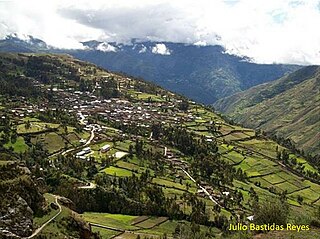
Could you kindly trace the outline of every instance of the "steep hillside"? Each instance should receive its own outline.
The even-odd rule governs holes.
[[[41,198],[47,201],[43,215],[32,214],[28,207],[10,206],[13,196],[1,193],[1,213],[26,210],[28,218],[27,236],[32,233],[40,238],[100,238],[139,238],[220,238],[243,237],[230,229],[230,224],[238,223],[249,224],[252,219],[255,224],[273,223],[318,226],[320,219],[314,213],[320,206],[320,184],[319,163],[310,163],[307,158],[250,129],[230,124],[211,109],[148,82],[122,74],[107,71],[92,64],[75,59],[69,55],[37,54],[11,54],[0,54],[0,150],[15,156],[7,158],[1,155],[0,164],[7,164],[8,160],[17,165],[23,162],[25,172],[30,173],[27,181],[20,182],[18,170],[12,174],[11,167],[1,167],[1,189],[6,192],[16,188],[20,190],[22,197],[37,191],[32,181],[41,187]],[[0,214],[1,232],[7,235],[12,234],[10,227],[5,227]],[[16,217],[15,223],[24,224],[24,217]],[[248,238],[252,238],[254,232],[248,232]]]
[[[87,48],[84,50],[78,50],[56,49],[48,47],[45,43],[38,39],[30,37],[24,41],[14,36],[10,36],[5,39],[0,41],[0,51],[13,52],[44,52],[67,53],[83,60],[88,61],[113,71],[122,72],[151,81],[170,90],[184,95],[200,103],[211,104],[221,98],[228,96],[262,83],[272,81],[301,67],[293,65],[267,64],[260,64],[250,63],[248,59],[225,53],[223,47],[219,46],[200,46],[166,42],[138,42],[132,41],[130,45],[92,41],[81,43]]]
[[[246,126],[274,133],[284,138],[289,138],[301,149],[303,149],[312,154],[320,154],[320,133],[319,135],[320,121],[320,67],[316,66],[308,66],[276,81],[254,87],[248,90],[220,100],[214,105],[217,110],[227,114],[236,121]]]

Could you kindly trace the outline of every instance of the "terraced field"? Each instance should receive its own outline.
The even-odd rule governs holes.
[[[136,239],[138,235],[145,236],[158,239],[165,234],[171,238],[178,224],[183,224],[188,225],[191,223],[184,221],[180,221],[170,220],[166,217],[135,216],[119,214],[97,213],[87,212],[82,214],[82,218],[91,223],[92,229],[94,231],[98,231],[105,238],[131,239],[132,238]],[[217,229],[212,227],[212,231],[217,235],[221,232]],[[201,225],[201,230],[207,230],[207,228]],[[104,226],[105,228],[97,226],[98,225]]]

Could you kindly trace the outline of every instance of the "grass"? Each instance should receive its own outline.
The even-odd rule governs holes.
[[[148,216],[140,216],[136,218],[132,221],[132,223],[133,225],[141,222],[148,219],[150,217]]]
[[[145,236],[153,236],[157,238],[165,234],[172,236],[178,224],[185,224],[189,225],[191,223],[184,221],[179,221],[169,220],[165,217],[132,216],[120,214],[98,213],[86,212],[80,216],[87,221],[90,222],[107,226],[127,231],[134,230],[134,233],[130,232],[125,233],[121,234],[121,238],[132,238],[136,239],[137,233],[141,234],[145,234]],[[104,238],[109,238],[117,234],[116,232],[95,227],[92,227],[94,231],[98,231]],[[219,229],[213,228],[213,233],[219,233]],[[201,225],[201,230],[206,230],[207,228]],[[135,223],[138,224],[131,225]]]
[[[91,226],[93,232],[98,233],[102,237],[100,238],[107,239],[112,238],[120,234],[120,233],[115,231],[106,229],[93,226]]]
[[[270,175],[264,176],[263,179],[264,179],[270,183],[271,184],[277,184],[285,181],[284,179],[280,177],[276,174],[272,174]]]
[[[129,140],[124,140],[126,141],[117,141],[115,145],[113,146],[116,148],[122,151],[128,152],[130,144],[134,143],[133,142]]]
[[[50,128],[55,128],[55,129],[59,127],[59,124],[48,123],[38,122],[31,122],[30,128],[26,128],[26,124],[25,123],[17,125],[17,133],[20,134],[32,133],[36,133],[44,131],[46,131]]]
[[[239,143],[258,152],[269,156],[270,157],[275,158],[277,157],[277,153],[276,149],[278,145],[278,150],[280,148],[282,148],[278,144],[272,141],[268,140],[264,140],[250,139],[252,140],[243,141]]]
[[[305,188],[307,189],[304,189],[300,191],[295,192],[289,195],[291,195],[291,196],[296,198],[299,195],[303,197],[304,198],[304,202],[310,203],[316,200],[319,196],[319,192],[316,192],[309,188]]]
[[[138,167],[140,166],[131,163],[122,161],[120,160],[121,161],[117,161],[116,165],[120,167],[125,168],[132,171],[132,170],[136,170],[138,171],[140,170],[145,171],[143,167]]]
[[[5,148],[13,147],[15,153],[16,151],[16,153],[25,152],[28,148],[28,146],[26,145],[23,137],[19,136],[17,139],[17,141],[13,144],[10,142],[4,145]]]
[[[50,204],[53,202],[55,202],[55,197],[52,195],[47,193],[45,194],[44,195],[48,208],[48,213],[41,216],[36,216],[33,218],[33,222],[36,227],[40,227],[42,225],[46,222],[56,214],[57,214],[58,210],[59,209],[55,210],[50,207]]]
[[[33,138],[32,138],[31,142],[35,144],[35,143],[39,141],[43,143],[45,149],[46,149],[51,153],[55,152],[63,148],[64,148],[65,144],[63,143],[65,142],[63,138],[59,135],[54,132],[49,132],[51,133],[43,133]]]
[[[66,229],[62,224],[65,225],[64,219],[69,217],[72,213],[72,212],[69,208],[62,206],[62,211],[56,218],[43,229],[39,235],[40,236],[46,236],[46,238],[56,239],[65,238],[75,237],[78,236],[79,232],[75,231],[71,231]]]
[[[281,190],[279,191],[283,191],[287,190],[288,193],[291,193],[297,190],[300,190],[298,189],[300,188],[295,185],[291,183],[287,182],[282,182],[284,183],[277,184],[276,188],[277,187],[279,189]]]
[[[29,121],[30,122],[39,122],[41,121],[37,118],[33,117],[24,117],[23,120],[25,122]]]
[[[138,230],[140,231],[138,232],[144,233],[156,235],[164,235],[165,233],[169,236],[171,236],[174,234],[175,230],[180,223],[180,225],[184,224],[188,226],[190,225],[190,223],[186,221],[179,221],[171,220],[167,220],[159,225],[154,227],[151,229]],[[221,232],[216,228],[212,228],[212,233],[216,235]],[[207,229],[206,227],[202,226],[200,226],[200,230],[203,231]]]
[[[179,183],[176,183],[172,181],[166,180],[168,179],[158,178],[153,178],[152,182],[157,184],[165,186],[172,187],[180,189],[184,189],[185,187]]]
[[[245,157],[241,154],[235,151],[231,151],[226,154],[224,156],[230,159],[235,163],[237,163],[241,162],[244,158]]]
[[[222,154],[228,151],[233,149],[235,147],[232,145],[230,145],[222,143],[223,144],[219,144],[218,146],[219,150],[219,152]]]
[[[83,219],[87,220],[86,221],[111,227],[123,230],[134,230],[139,228],[137,227],[132,225],[132,224],[137,217],[138,219],[138,216],[125,215],[121,214],[98,213],[92,212],[85,212],[85,213],[81,215]]]
[[[103,170],[106,173],[113,176],[124,177],[128,177],[132,176],[132,172],[128,170],[112,166],[109,167]]]
[[[141,93],[136,92],[135,93],[133,93],[134,96],[135,94],[136,93],[137,97],[138,99],[146,101],[146,100],[151,99],[151,101],[159,102],[163,102],[166,100],[160,97],[162,96],[158,96],[151,94],[145,93]]]
[[[166,217],[153,217],[151,218],[150,218],[146,220],[141,222],[142,223],[135,224],[135,226],[146,229],[154,228],[153,227],[162,223],[168,220],[168,218]]]

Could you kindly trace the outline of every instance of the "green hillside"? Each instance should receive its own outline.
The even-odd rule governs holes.
[[[19,187],[19,173],[13,173],[12,167],[0,166],[3,192],[12,190],[13,195],[1,194],[1,205],[0,232],[7,237],[12,232],[24,237],[37,233],[38,238],[176,238],[253,238],[256,232],[250,231],[243,234],[229,230],[230,224],[242,223],[249,224],[253,215],[253,222],[259,224],[268,223],[309,225],[312,233],[318,232],[320,218],[317,213],[320,208],[320,179],[319,168],[304,157],[251,129],[230,124],[211,109],[145,81],[121,74],[106,71],[92,64],[80,61],[67,55],[35,54],[0,54],[0,63],[0,165],[6,165],[10,161],[21,171],[19,164],[28,173],[23,182],[27,187]],[[35,191],[39,201],[43,202],[41,214],[37,214],[37,207],[24,208],[29,212],[28,231],[13,231],[5,224],[12,207],[7,203],[18,194],[26,203]],[[16,216],[13,221],[24,222],[23,218]]]
[[[320,153],[320,145],[319,136],[320,120],[319,116],[320,108],[320,67],[316,66],[309,66],[273,82],[260,85],[252,88],[248,90],[220,100],[214,105],[216,109],[228,115],[237,122],[249,127],[262,130],[266,132],[272,133],[283,138],[289,138],[295,143],[297,147],[313,155]]]

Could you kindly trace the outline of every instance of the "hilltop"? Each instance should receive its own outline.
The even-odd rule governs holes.
[[[140,42],[133,40],[128,44],[120,44],[113,42],[87,41],[82,43],[85,48],[76,50],[60,49],[56,49],[49,46],[44,42],[31,36],[24,40],[20,39],[16,36],[8,36],[6,39],[0,40],[0,51],[11,52],[40,52],[67,53],[82,60],[91,62],[109,70],[126,73],[155,83],[170,90],[184,95],[198,102],[206,104],[211,104],[219,99],[250,88],[250,87],[277,79],[302,67],[295,65],[269,64],[258,64],[250,62],[250,59],[233,55],[226,53],[222,46],[203,46],[166,42]]]
[[[214,104],[216,109],[228,115],[237,122],[249,127],[262,130],[266,132],[274,134],[279,137],[291,139],[298,148],[314,155],[320,153],[319,134],[320,122],[319,118],[320,106],[319,90],[320,90],[320,66],[308,66],[289,75],[272,82],[260,85],[243,92],[234,95],[220,100]]]
[[[61,238],[134,238],[138,237],[171,238],[228,238],[242,236],[228,230],[230,223],[249,223],[251,219],[257,222],[308,224],[313,232],[319,224],[319,217],[313,213],[320,207],[320,183],[319,165],[312,164],[309,159],[251,129],[233,125],[211,109],[146,81],[126,75],[108,71],[89,63],[73,58],[69,55],[30,54],[0,54],[0,136],[1,150],[12,156],[12,161],[22,163],[30,170],[31,179],[44,183],[39,195],[52,205],[53,210],[45,211],[43,216],[31,214],[33,221],[29,235],[40,227],[38,237]],[[5,187],[10,187],[12,179],[3,181]],[[47,219],[53,217],[60,214],[41,229]],[[9,159],[1,157],[1,164]],[[249,232],[247,236],[251,238],[254,234]],[[33,191],[36,186],[30,183]],[[25,201],[27,196],[20,195]],[[262,215],[263,210],[270,212]],[[267,205],[274,205],[270,210]],[[1,232],[8,233],[1,227]],[[274,208],[279,209],[275,214]]]

